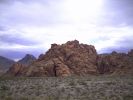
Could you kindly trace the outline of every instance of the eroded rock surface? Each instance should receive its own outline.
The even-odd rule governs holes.
[[[52,44],[50,49],[47,51],[45,55],[41,54],[38,59],[37,61],[36,61],[28,67],[26,73],[24,73],[24,75],[29,76],[63,76],[78,75],[95,74],[97,73],[96,61],[97,57],[97,53],[93,45],[80,44],[79,41],[75,40],[73,41],[68,41],[67,43],[60,45],[56,44]],[[23,74],[22,72],[21,74]]]
[[[109,74],[133,74],[133,57],[131,51],[129,51],[131,52],[127,54],[123,53],[112,52],[111,54],[102,54],[98,56],[97,63],[98,72],[101,74],[106,74],[104,73]]]

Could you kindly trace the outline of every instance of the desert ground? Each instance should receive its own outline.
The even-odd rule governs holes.
[[[0,100],[133,100],[133,79],[132,75],[126,75],[114,76],[106,75],[103,75],[99,76],[81,76],[61,77],[17,77],[13,78],[13,77],[0,78]]]

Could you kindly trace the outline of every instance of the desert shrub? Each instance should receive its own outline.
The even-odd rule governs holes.
[[[77,84],[73,81],[70,81],[69,86],[75,86]]]
[[[123,100],[133,100],[133,95],[127,95],[123,97]]]
[[[11,96],[8,96],[3,99],[5,100],[13,100],[15,99]]]
[[[4,85],[3,84],[0,88],[1,91],[5,91],[9,90],[9,87]]]

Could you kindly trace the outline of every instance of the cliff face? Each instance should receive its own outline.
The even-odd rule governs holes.
[[[20,76],[25,75],[26,69],[27,71],[28,66],[26,66],[17,62],[18,63],[13,64],[7,72],[6,74],[8,75],[15,76]]]
[[[81,44],[76,40],[72,41],[68,41],[67,43],[60,45],[56,44],[52,44],[50,49],[45,53],[47,54],[41,54],[37,60],[33,62],[28,65],[17,64],[11,67],[8,73],[12,73],[15,76],[37,76],[35,77],[44,76],[69,76],[76,75],[80,76],[89,75],[108,74],[133,74],[133,50],[131,50],[128,54],[113,52],[110,54],[104,54],[98,55],[96,51],[94,46],[91,45]]]

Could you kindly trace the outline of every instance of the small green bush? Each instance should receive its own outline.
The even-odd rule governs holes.
[[[9,96],[7,98],[6,96],[4,100],[14,100],[13,97]]]
[[[0,88],[0,90],[5,91],[9,90],[9,87],[8,87],[4,85],[3,84]]]
[[[123,97],[123,100],[133,100],[133,95],[127,95]]]

